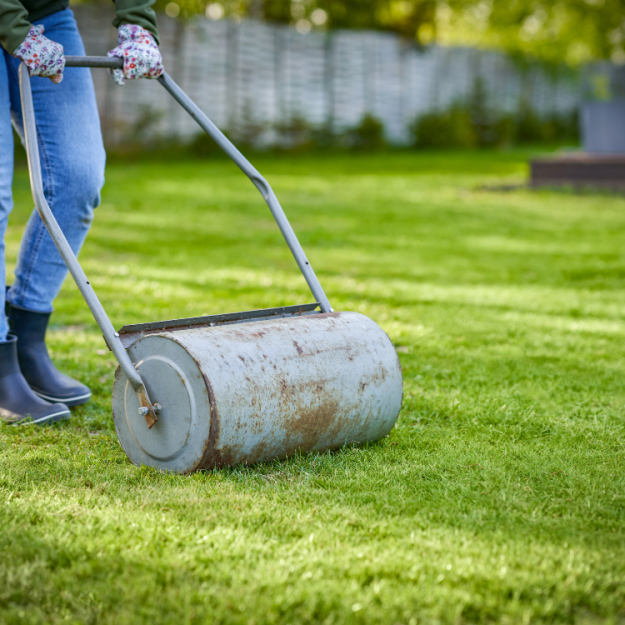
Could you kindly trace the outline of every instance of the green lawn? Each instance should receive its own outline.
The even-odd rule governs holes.
[[[109,409],[114,363],[73,284],[68,281],[59,300],[49,341],[58,364],[93,387],[95,400],[74,412],[70,423],[34,429],[0,426],[0,623],[213,623],[257,625],[268,623],[625,623],[625,404],[625,198],[607,195],[487,190],[524,181],[528,153],[483,152],[283,157],[262,156],[255,163],[273,185],[336,309],[361,311],[380,323],[397,346],[404,372],[405,402],[395,430],[380,443],[259,465],[178,477],[131,466],[117,442]],[[115,325],[305,302],[312,300],[257,191],[233,166],[223,160],[110,164],[102,203],[81,260]],[[16,175],[17,205],[8,237],[9,262],[13,263],[30,204],[26,171]]]

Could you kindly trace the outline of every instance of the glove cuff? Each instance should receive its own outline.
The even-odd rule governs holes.
[[[12,54],[12,56],[19,56],[20,51],[25,47],[25,44],[27,44],[29,39],[36,38],[42,36],[44,29],[44,25],[31,25],[30,30],[28,34],[25,38],[18,46]]]
[[[146,29],[140,26],[131,24],[123,24],[118,29],[117,41],[119,45],[129,42],[142,43],[154,46],[157,46],[156,42],[152,34]]]

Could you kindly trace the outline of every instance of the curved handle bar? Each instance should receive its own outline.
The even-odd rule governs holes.
[[[146,423],[150,429],[157,420],[156,407],[151,401],[144,383],[129,356],[75,255],[49,206],[45,196],[40,161],[34,107],[29,74],[25,64],[21,63],[19,69],[19,78],[26,149],[32,193],[36,208],[59,252],[66,264],[103,334],[106,341],[128,379],[138,398],[139,406],[145,408]]]
[[[168,75],[164,72],[157,80],[191,116],[198,124],[236,164],[258,189],[269,208],[289,248],[315,299],[320,305],[321,311],[325,313],[334,312],[321,285],[308,260],[302,247],[270,185],[232,143]]]
[[[322,312],[333,312],[332,307],[301,246],[285,214],[269,184],[261,175],[217,127],[168,75],[164,72],[157,80],[191,116],[198,124],[236,164],[258,189],[267,204],[315,299],[320,305]],[[122,69],[123,65],[123,59],[115,57],[77,56],[66,56],[66,67],[84,67]]]

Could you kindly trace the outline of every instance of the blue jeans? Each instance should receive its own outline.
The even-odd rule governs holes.
[[[32,77],[31,82],[38,133],[38,140],[45,196],[70,245],[77,255],[82,246],[93,218],[93,211],[100,203],[100,191],[104,183],[105,156],[94,90],[90,70],[85,68],[67,68],[62,83],[55,85],[48,78]],[[49,312],[67,274],[67,269],[38,214],[33,210],[22,239],[14,281],[6,296],[12,305],[36,312]],[[11,190],[13,174],[13,142],[12,125],[23,140],[23,129],[18,77],[19,61],[0,47],[0,341],[6,341],[8,327],[4,312],[5,282],[5,250],[4,237],[13,204]],[[72,11],[67,8],[35,22],[44,25],[45,36],[63,45],[66,55],[84,55],[85,51]]]

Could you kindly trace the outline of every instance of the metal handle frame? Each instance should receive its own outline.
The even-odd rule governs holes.
[[[37,211],[84,298],[114,355],[136,394],[139,402],[139,410],[145,417],[149,429],[158,421],[159,404],[152,404],[144,383],[120,339],[88,279],[56,220],[45,198],[39,156],[37,131],[30,79],[26,65],[22,63],[19,69],[19,78],[26,149],[32,194]],[[170,77],[165,72],[157,79],[160,83],[249,178],[259,191],[267,204],[309,287],[322,312],[333,312],[330,303],[270,185],[240,152]],[[118,69],[123,68],[123,58],[66,56],[66,67],[84,67]]]

